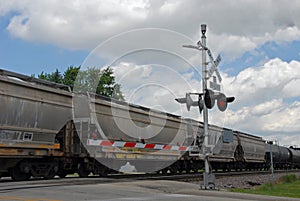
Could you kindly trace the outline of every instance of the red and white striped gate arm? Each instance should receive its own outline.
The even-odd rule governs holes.
[[[117,147],[124,148],[122,147],[131,148],[152,149],[158,150],[162,150],[181,151],[188,151],[189,149],[189,147],[185,146],[176,146],[172,145],[154,144],[148,143],[130,142],[116,141],[102,140],[98,140],[88,139],[87,144],[87,145],[92,146],[96,146],[113,147]]]

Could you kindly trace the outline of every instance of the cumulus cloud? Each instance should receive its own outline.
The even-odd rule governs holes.
[[[268,62],[261,66],[248,68],[240,72],[237,76],[233,77],[224,76],[224,87],[229,94],[233,94],[236,98],[236,102],[232,104],[226,114],[226,121],[228,126],[248,132],[256,134],[264,135],[269,138],[276,137],[275,139],[280,140],[284,144],[290,144],[286,137],[285,139],[286,134],[293,136],[297,143],[300,144],[300,140],[299,136],[300,126],[299,122],[300,118],[299,83],[300,71],[300,62],[296,61],[292,61],[288,63],[276,58]]]
[[[299,88],[300,84],[300,78],[295,78],[293,79],[286,84],[283,89],[282,93],[284,97],[300,97],[300,92]]]
[[[300,76],[300,63],[297,61],[292,61],[289,63],[283,61],[277,58],[276,58],[269,61],[263,65],[258,67],[250,67],[243,70],[233,77],[228,77],[225,73],[224,78],[224,84],[231,87],[225,87],[226,91],[235,96],[239,102],[248,102],[248,104],[255,104],[262,101],[271,100],[271,97],[276,98],[280,97],[285,98],[295,97],[295,94],[298,94],[297,85],[297,81]]]
[[[94,0],[85,2],[81,1],[75,1],[63,2],[55,0],[47,2],[39,1],[23,1],[1,1],[0,14],[4,15],[12,11],[16,13],[11,19],[6,29],[14,36],[25,40],[52,44],[69,49],[91,49],[97,45],[105,39],[123,31],[134,28],[134,24],[144,20],[147,16],[148,9],[148,5],[147,1],[138,0],[132,1],[96,1]]]
[[[235,58],[241,55],[246,51],[252,50],[268,41],[283,42],[287,42],[300,39],[299,25],[300,11],[300,3],[295,0],[288,3],[281,1],[266,1],[262,2],[257,0],[240,2],[216,1],[203,2],[194,0],[182,1],[152,1],[146,0],[110,1],[102,0],[80,1],[76,0],[64,2],[55,0],[49,2],[34,0],[26,0],[22,1],[14,0],[8,1],[2,0],[0,6],[0,16],[4,16],[9,13],[13,13],[7,26],[7,30],[14,36],[25,40],[52,44],[69,49],[92,49],[105,40],[119,33],[133,29],[139,28],[152,27],[169,29],[181,33],[185,34],[194,40],[198,40],[200,36],[200,23],[207,23],[209,27],[210,43],[211,47],[217,51],[222,51],[227,58]]]

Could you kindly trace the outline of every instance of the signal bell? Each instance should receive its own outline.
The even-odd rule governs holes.
[[[188,111],[190,111],[191,106],[198,106],[199,108],[200,113],[202,112],[203,108],[204,104],[203,106],[203,101],[201,95],[202,94],[198,94],[199,96],[198,101],[193,101],[192,97],[191,99],[191,95],[190,93],[186,93],[186,97],[184,98],[176,98],[175,100],[180,103],[183,104],[185,103]]]

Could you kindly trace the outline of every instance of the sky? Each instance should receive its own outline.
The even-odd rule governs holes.
[[[287,1],[279,0],[275,1],[267,0],[235,1],[215,0],[208,1],[188,0],[152,0],[96,0],[84,1],[76,0],[64,1],[52,0],[48,1],[28,0],[0,0],[0,68],[28,75],[37,75],[43,72],[52,72],[57,69],[62,73],[68,66],[82,66],[82,68],[93,66],[101,67],[109,65],[113,67],[117,82],[121,84],[126,101],[179,115],[185,117],[203,120],[196,107],[187,112],[185,105],[178,104],[174,99],[178,97],[184,97],[187,92],[201,92],[201,54],[198,50],[183,48],[182,45],[196,45],[201,37],[201,24],[207,24],[206,43],[215,59],[219,53],[222,59],[218,67],[222,77],[222,92],[229,96],[233,96],[237,99],[227,107],[226,112],[220,112],[216,107],[209,112],[209,123],[234,129],[257,135],[269,140],[277,140],[282,145],[300,145],[300,11],[300,2],[296,0]]]

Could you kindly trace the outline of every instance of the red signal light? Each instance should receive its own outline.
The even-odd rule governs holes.
[[[218,97],[217,101],[217,105],[220,111],[222,111],[222,112],[226,110],[227,106],[227,100],[225,95],[221,93],[220,94]]]
[[[232,102],[236,99],[233,97],[227,97],[222,93],[220,93],[217,99],[217,105],[220,111],[224,112],[227,108],[228,103]]]

